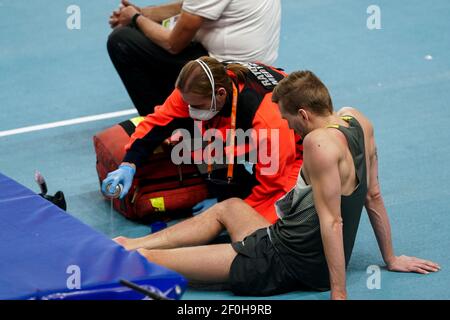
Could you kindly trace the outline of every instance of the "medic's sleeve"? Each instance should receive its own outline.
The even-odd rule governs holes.
[[[130,139],[129,143],[125,146],[126,154],[123,161],[133,163],[138,167],[144,162],[163,141],[171,136],[176,129],[182,128],[191,129],[193,121],[190,117],[187,104],[183,99],[179,90],[175,89],[172,93],[166,100],[163,105],[156,107],[154,113],[147,115],[144,120],[140,122]]]

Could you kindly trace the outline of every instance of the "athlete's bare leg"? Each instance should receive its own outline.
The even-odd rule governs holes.
[[[226,228],[233,242],[241,240],[254,231],[261,228],[268,227],[270,223],[241,199],[233,198],[219,203],[209,209],[203,213],[192,218],[185,220],[170,227],[153,234],[148,235],[142,238],[130,239],[123,237],[114,238],[114,240],[129,250],[142,248],[149,249],[168,249],[193,246],[198,246],[208,244],[220,234]]]
[[[215,245],[211,245],[188,247],[173,249],[158,249],[154,250],[140,249],[138,251],[151,262],[164,266],[181,274],[186,277],[189,281],[197,284],[206,283],[225,283],[228,281],[231,264],[237,254],[230,244],[219,244]]]

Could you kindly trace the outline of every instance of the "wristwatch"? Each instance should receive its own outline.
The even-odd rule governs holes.
[[[137,18],[142,15],[141,13],[137,13],[132,17],[131,24],[134,28],[139,29],[138,25],[137,24]]]

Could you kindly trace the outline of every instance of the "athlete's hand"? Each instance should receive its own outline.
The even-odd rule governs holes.
[[[403,256],[397,256],[392,259],[387,265],[388,271],[401,272],[413,272],[423,274],[427,274],[431,272],[436,272],[440,270],[440,266],[438,264],[428,260],[424,260],[419,258],[402,255]]]

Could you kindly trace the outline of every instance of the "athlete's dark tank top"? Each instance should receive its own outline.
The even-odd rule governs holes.
[[[288,193],[276,203],[277,211],[281,219],[267,229],[274,245],[286,267],[294,277],[303,283],[317,290],[329,290],[330,286],[329,274],[321,238],[319,219],[314,205],[312,188],[305,183],[300,173],[298,182],[294,189]],[[353,248],[362,211],[368,189],[367,184],[364,135],[362,128],[356,119],[350,116],[341,117],[348,123],[349,127],[334,125],[330,126],[342,132],[346,138],[353,160],[358,183],[356,188],[350,196],[341,196],[341,213],[343,220],[343,236],[346,267],[349,262]]]

